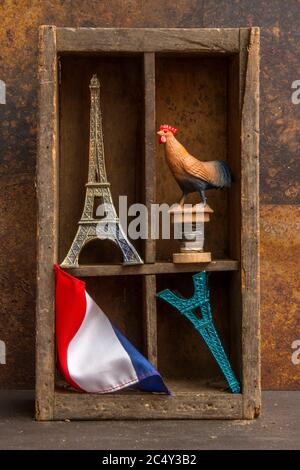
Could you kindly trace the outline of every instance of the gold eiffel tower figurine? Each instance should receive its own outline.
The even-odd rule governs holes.
[[[100,106],[100,83],[96,75],[93,75],[90,84],[91,99],[90,116],[89,166],[88,177],[84,207],[77,232],[67,255],[61,265],[63,267],[78,267],[78,262],[80,253],[85,244],[94,239],[109,239],[116,243],[122,251],[124,264],[142,264],[143,261],[133,246],[127,238],[122,228],[113,203],[110,188],[110,184],[107,180],[104,151],[102,124],[102,118]],[[105,219],[95,219],[93,215],[94,211],[95,197],[100,198],[105,212]]]

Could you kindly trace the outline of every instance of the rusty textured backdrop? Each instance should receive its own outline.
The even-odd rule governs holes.
[[[1,217],[0,239],[1,256],[0,285],[1,289],[0,312],[0,339],[7,343],[7,365],[0,365],[0,387],[32,388],[34,384],[34,346],[35,342],[34,313],[35,308],[36,214],[35,183],[37,107],[37,53],[38,25],[53,24],[60,26],[137,27],[231,27],[258,26],[262,27],[261,100],[261,237],[262,365],[263,388],[268,389],[295,389],[300,387],[300,366],[291,364],[292,342],[300,337],[300,293],[299,289],[300,267],[300,216],[299,212],[300,190],[299,145],[300,107],[291,103],[291,83],[300,78],[300,2],[296,0],[169,0],[53,0],[49,1],[5,0],[0,2],[0,77],[7,85],[7,104],[0,105],[1,121],[0,131],[1,181],[0,205]]]

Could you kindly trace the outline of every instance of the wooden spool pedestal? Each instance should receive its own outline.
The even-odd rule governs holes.
[[[173,263],[204,263],[211,262],[211,253],[203,251],[205,232],[204,224],[210,221],[210,214],[214,212],[207,204],[204,207],[203,204],[197,204],[190,208],[181,209],[180,206],[170,211],[172,221],[174,225],[178,224],[183,231],[183,241],[182,241],[179,253],[173,253]],[[184,232],[185,228],[182,224],[191,224],[193,227],[193,231],[188,233]],[[185,236],[192,235],[195,234],[195,240],[187,241]],[[195,226],[198,222],[199,227]]]

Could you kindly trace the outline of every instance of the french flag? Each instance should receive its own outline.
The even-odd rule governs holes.
[[[62,270],[59,266],[55,264],[56,290],[56,333],[58,360],[61,371],[69,384],[78,390],[86,392],[103,394],[117,391],[129,387],[144,391],[170,394],[160,375],[152,365],[117,329],[86,291],[85,283]]]

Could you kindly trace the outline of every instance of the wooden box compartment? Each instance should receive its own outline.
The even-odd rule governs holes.
[[[227,161],[231,167],[231,160],[236,157],[228,151],[227,145],[231,137],[228,132],[228,115],[231,111],[228,105],[228,77],[230,62],[230,57],[206,57],[193,54],[179,57],[170,55],[158,56],[156,60],[156,127],[164,123],[169,123],[178,128],[178,139],[193,155],[205,161],[217,159]],[[236,256],[230,256],[228,243],[229,237],[229,217],[228,200],[232,195],[231,191],[207,191],[208,202],[214,211],[210,223],[205,225],[205,251],[212,251],[213,259],[236,258]],[[180,200],[181,192],[168,167],[164,153],[164,146],[157,144],[156,174],[156,202],[161,203],[166,202],[170,205]],[[159,260],[171,261],[173,252],[179,252],[179,241],[172,240],[158,240],[157,245],[157,256]],[[199,195],[195,193],[187,198],[186,203],[199,203]],[[240,223],[235,219],[231,221],[234,225]],[[235,176],[239,182],[239,171]]]
[[[183,385],[188,384],[192,387],[214,391],[227,390],[228,386],[225,381],[216,362],[199,334],[186,318],[163,301],[157,300],[157,337],[158,341],[157,356],[158,369],[168,382],[172,383],[177,382]],[[227,272],[209,274],[209,285],[211,292],[211,303],[214,322],[224,348],[231,360],[235,352],[231,348],[231,341],[235,343],[239,340],[240,335],[235,335],[231,339],[231,323],[229,290],[230,277]],[[193,287],[190,273],[161,275],[157,277],[157,291],[169,288],[188,298],[193,295]]]
[[[37,349],[36,417],[40,420],[63,419],[206,418],[251,419],[259,414],[260,402],[258,214],[258,58],[259,32],[258,28],[191,30],[60,28],[45,25],[40,32],[40,109],[38,163],[38,191],[39,211],[38,234]],[[206,249],[212,251],[213,261],[206,264],[176,265],[171,262],[173,252],[178,250],[177,240],[138,240],[133,242],[146,263],[136,266],[123,266],[117,248],[109,242],[91,242],[82,252],[79,268],[67,268],[68,273],[86,280],[88,292],[116,325],[158,368],[173,394],[165,396],[127,390],[107,395],[83,394],[64,386],[55,371],[54,296],[53,264],[62,261],[73,239],[83,206],[88,166],[89,112],[89,80],[94,72],[100,77],[106,165],[114,202],[117,209],[119,195],[128,195],[128,205],[143,201],[149,208],[152,202],[173,203],[179,199],[180,192],[165,162],[163,148],[157,144],[156,129],[163,123],[170,123],[179,129],[178,139],[197,157],[204,160],[222,159],[229,162],[235,181],[230,191],[209,191],[209,204],[215,210],[205,234]],[[217,329],[235,372],[242,385],[242,393],[231,394],[216,364],[200,336],[179,313],[155,297],[156,292],[168,287],[188,296],[192,295],[192,274],[201,270],[208,271],[213,313]],[[196,202],[197,196],[190,196],[188,202]]]
[[[80,277],[81,280],[85,282],[87,291],[90,295],[106,314],[109,319],[131,342],[138,350],[143,351],[144,346],[143,317],[143,283],[142,276],[120,276]],[[58,369],[56,372],[56,381],[55,386],[57,391],[67,391],[72,392],[71,388],[64,379]]]
[[[139,350],[143,350],[143,319],[142,315],[143,307],[143,285],[141,276],[121,276],[117,277],[100,277],[80,278],[86,282],[86,288],[88,292],[95,301],[102,309],[111,321]]]
[[[83,208],[88,171],[89,131],[90,95],[89,82],[94,72],[101,78],[101,106],[103,118],[103,131],[108,179],[111,184],[112,197],[117,211],[119,203],[119,195],[127,195],[128,206],[136,202],[143,202],[143,154],[144,150],[143,135],[144,130],[143,117],[144,113],[143,98],[143,67],[142,56],[86,56],[69,55],[60,57],[59,67],[60,81],[59,118],[60,140],[59,185],[59,261],[62,262],[72,243]],[[121,253],[108,243],[98,243],[92,242],[81,253],[80,263],[97,262],[121,262]],[[143,256],[143,246],[140,239],[133,243]]]

